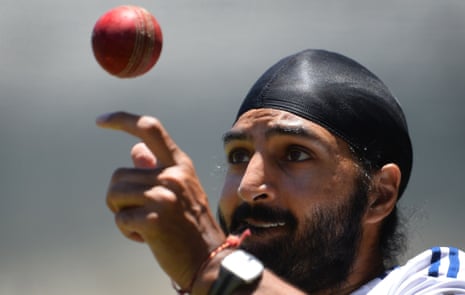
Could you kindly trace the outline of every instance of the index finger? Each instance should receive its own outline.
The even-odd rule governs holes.
[[[124,112],[115,112],[99,116],[96,121],[97,125],[103,128],[118,130],[123,131],[139,138],[144,142],[157,159],[157,161],[163,167],[172,166],[181,163],[183,153],[171,138],[158,119],[147,116],[141,116]]]

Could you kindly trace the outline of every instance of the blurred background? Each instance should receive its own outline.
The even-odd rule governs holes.
[[[355,59],[381,77],[399,99],[407,116],[415,152],[414,168],[410,183],[401,203],[407,215],[410,241],[407,257],[435,245],[452,245],[465,248],[465,238],[463,234],[464,214],[465,117],[464,113],[465,73],[465,0],[317,1],[302,0],[288,1],[262,0],[237,1],[227,0],[134,0],[130,3],[113,0],[43,1],[3,0],[0,12],[0,273],[0,294],[173,294],[168,278],[161,272],[147,247],[125,239],[116,228],[104,202],[107,185],[113,169],[130,165],[129,149],[137,140],[127,135],[97,128],[93,122],[100,113],[118,110],[154,115],[160,118],[179,145],[191,155],[215,209],[223,177],[223,157],[221,136],[230,126],[241,100],[261,73],[280,58],[307,48],[321,48],[339,52]],[[110,76],[99,67],[92,54],[90,40],[93,25],[104,12],[123,3],[144,6],[158,19],[164,33],[164,47],[159,63],[147,74],[137,79],[123,80]]]

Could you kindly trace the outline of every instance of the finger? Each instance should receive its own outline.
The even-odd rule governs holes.
[[[126,168],[119,168],[114,174],[108,190],[106,200],[108,208],[113,212],[117,212],[126,208],[133,207],[144,206],[155,210],[166,205],[175,203],[177,199],[175,191],[176,189],[180,190],[176,186],[168,181],[163,181],[165,185],[157,185],[156,177],[152,175],[158,175],[157,170],[138,169],[134,168],[130,169]],[[133,173],[127,173],[124,171],[129,171]],[[169,186],[169,188],[164,186]]]
[[[142,206],[146,203],[145,192],[150,190],[150,186],[144,184],[128,182],[117,182],[110,185],[107,195],[106,202],[108,207],[111,211],[115,213],[120,211],[126,208]]]
[[[118,227],[125,236],[131,239],[146,241],[158,236],[160,225],[160,220],[167,220],[167,216],[170,216],[170,219],[178,220],[181,214],[173,214],[175,211],[175,195],[170,191],[162,187],[157,187],[152,190],[153,196],[145,198],[149,203],[142,206],[132,206],[121,208],[119,211],[115,212],[115,220]],[[159,216],[165,216],[162,218]]]
[[[131,156],[133,163],[136,168],[155,168],[157,164],[157,161],[155,157],[148,147],[147,147],[145,143],[141,142],[136,144],[135,144],[131,150]]]
[[[123,112],[116,112],[103,115],[97,118],[97,123],[100,127],[124,131],[141,139],[147,146],[159,162],[159,166],[166,167],[181,163],[180,162],[184,158],[182,152],[171,138],[160,122],[156,118],[145,116],[140,116]]]
[[[124,236],[131,240],[138,242],[143,242],[146,240],[142,237],[147,228],[147,224],[150,223],[150,219],[156,219],[158,214],[151,212],[147,211],[146,208],[140,207],[132,207],[130,208],[126,208],[122,210],[115,214],[115,222],[118,228]]]
[[[142,204],[145,192],[151,189],[156,183],[159,172],[157,169],[122,168],[119,168],[113,173],[107,193],[107,204],[110,209],[115,212],[124,207],[131,206],[137,206]]]
[[[139,184],[145,184],[149,186],[157,185],[157,178],[160,173],[161,169],[159,168],[154,168],[150,169],[144,168],[117,168],[114,172],[111,178],[110,185],[120,182],[132,183]]]

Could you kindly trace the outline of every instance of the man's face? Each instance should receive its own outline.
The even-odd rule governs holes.
[[[250,110],[242,116],[225,136],[225,151],[228,162],[228,168],[219,206],[219,214],[222,225],[227,232],[237,234],[248,228],[252,230],[252,235],[246,239],[243,246],[261,259],[267,266],[280,275],[308,290],[323,288],[327,285],[339,283],[346,278],[355,257],[361,233],[361,219],[363,215],[366,197],[366,187],[360,184],[359,170],[346,143],[319,125],[284,111],[268,109]]]

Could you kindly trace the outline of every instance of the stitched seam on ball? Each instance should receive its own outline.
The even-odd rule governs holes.
[[[146,71],[147,65],[149,65],[151,59],[152,59],[154,47],[155,47],[155,32],[154,25],[153,23],[151,14],[144,10],[144,18],[145,30],[147,35],[145,47],[138,69],[137,68],[138,73],[142,73]]]
[[[145,33],[144,18],[140,16],[140,11],[138,8],[130,7],[136,13],[138,17],[136,18],[135,25],[136,28],[134,46],[133,50],[129,59],[127,65],[118,75],[123,77],[129,75],[129,74],[134,75],[134,71],[138,68],[141,62],[141,53],[143,49],[144,45],[144,37]]]

